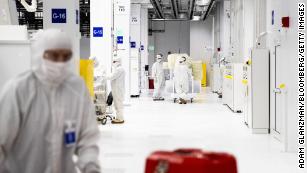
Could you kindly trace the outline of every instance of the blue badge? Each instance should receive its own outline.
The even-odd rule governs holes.
[[[123,40],[124,42],[123,37],[123,36],[117,36],[117,44],[123,44]]]
[[[66,147],[68,147],[73,146],[76,142],[76,123],[73,121],[66,121],[64,127],[64,143]]]
[[[51,12],[52,16],[52,23],[66,23],[67,18],[66,13],[66,9],[52,9],[52,14]]]
[[[132,48],[136,48],[136,42],[130,42],[131,49]]]
[[[93,37],[103,37],[103,27],[93,27]]]
[[[69,146],[76,143],[76,140],[75,131],[73,131],[65,133],[65,145],[68,146]]]

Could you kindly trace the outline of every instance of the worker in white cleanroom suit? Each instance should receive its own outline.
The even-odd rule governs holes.
[[[192,72],[189,68],[186,63],[186,57],[182,57],[179,59],[179,63],[176,66],[174,70],[174,74],[175,90],[178,95],[179,99],[179,104],[186,104],[187,95],[189,91],[189,82],[192,78]]]
[[[125,96],[125,71],[123,67],[121,65],[121,59],[119,58],[114,58],[113,61],[112,69],[112,73],[108,75],[107,74],[107,79],[111,81],[111,85],[113,100],[114,106],[116,113],[116,118],[113,120],[112,121],[113,124],[120,124],[124,123],[124,119],[123,112],[124,106],[123,104]]]
[[[68,35],[59,30],[53,29],[43,31],[39,31],[34,38],[34,43],[32,43],[32,54],[33,58],[31,70],[19,75],[5,85],[0,95],[0,173],[77,173],[76,168],[83,173],[99,173],[100,169],[98,158],[99,149],[97,143],[99,136],[94,107],[87,88],[82,79],[70,71],[74,64],[72,58],[72,43]],[[72,159],[75,154],[78,158],[76,162]]]
[[[104,80],[103,76],[105,75],[105,70],[101,64],[96,56],[92,56],[88,58],[91,60],[93,60],[94,70],[94,86],[95,90],[99,90],[99,89],[103,84]]]
[[[165,84],[165,76],[163,67],[163,63],[162,58],[163,60],[163,56],[162,54],[158,54],[156,57],[156,62],[153,64],[152,69],[152,76],[154,79],[154,87],[153,100],[156,101],[162,101],[165,99],[162,96],[163,89]]]

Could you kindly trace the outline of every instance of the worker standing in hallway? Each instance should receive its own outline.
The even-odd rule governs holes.
[[[156,61],[153,65],[152,70],[152,76],[154,79],[154,87],[153,100],[156,101],[162,101],[165,99],[162,96],[163,90],[165,83],[165,75],[163,67],[163,56],[162,54],[158,54],[156,57]]]
[[[95,56],[88,57],[90,58],[88,59],[93,60],[94,70],[94,84],[97,85],[101,85],[103,78],[103,74],[105,74],[105,70],[104,69],[98,60],[99,59]]]
[[[98,160],[99,150],[97,144],[99,137],[99,132],[95,118],[94,107],[87,88],[82,79],[74,74],[70,70],[74,64],[72,58],[72,42],[67,34],[59,30],[53,29],[40,31],[36,34],[32,48],[33,57],[31,70],[18,76],[5,85],[3,90],[0,95],[0,172],[21,173],[36,173],[51,172],[64,173],[68,172],[75,173],[77,168],[83,173],[100,173],[100,168]],[[73,154],[79,158],[76,164],[73,160]]]
[[[112,72],[111,74],[107,75],[107,79],[111,81],[111,86],[114,104],[114,105],[116,112],[116,118],[113,120],[112,121],[113,124],[120,124],[124,123],[124,118],[123,114],[124,106],[123,104],[125,96],[125,71],[123,67],[121,65],[121,59],[117,57],[113,59]]]
[[[192,80],[192,72],[188,67],[186,61],[186,57],[181,57],[179,60],[179,64],[175,67],[174,72],[174,78],[175,86],[175,90],[178,95],[179,99],[179,104],[187,104],[186,98],[189,91],[189,82],[191,78]]]

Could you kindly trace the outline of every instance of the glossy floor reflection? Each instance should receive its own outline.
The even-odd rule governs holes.
[[[112,125],[100,126],[101,134],[101,139],[100,143],[101,151],[100,156],[102,168],[104,173],[143,173],[144,171],[146,157],[153,151],[158,150],[173,150],[179,148],[200,148],[205,150],[229,152],[233,154],[237,157],[239,170],[240,173],[296,173],[296,155],[293,153],[283,153],[281,144],[270,135],[253,135],[243,122],[243,114],[236,114],[231,112],[228,107],[224,106],[214,93],[213,94],[208,91],[204,91],[202,95],[198,96],[195,103],[184,105],[174,104],[171,99],[163,102],[153,102],[150,97],[145,96],[137,99],[131,99],[131,105],[125,108],[126,123],[123,125]]]

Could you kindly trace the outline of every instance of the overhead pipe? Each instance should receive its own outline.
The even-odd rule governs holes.
[[[30,5],[24,0],[20,0],[20,2],[23,6],[28,12],[36,12],[37,8],[37,0],[33,0],[31,1],[31,5]]]
[[[208,7],[206,12],[202,15],[201,19],[203,20],[207,20],[206,19],[210,13],[216,1],[217,0],[211,0],[211,1]]]
[[[150,1],[154,8],[159,18],[164,18],[164,14],[163,14],[161,6],[158,0],[150,0]]]
[[[155,0],[157,8],[158,9],[160,14],[162,18],[165,18],[164,15],[161,5],[159,1],[160,0]]]
[[[177,0],[171,0],[171,3],[174,15],[175,19],[179,18],[178,17],[178,11]]]
[[[193,18],[193,16],[195,4],[196,3],[195,0],[190,0],[190,4],[189,13],[189,19],[192,20]]]

